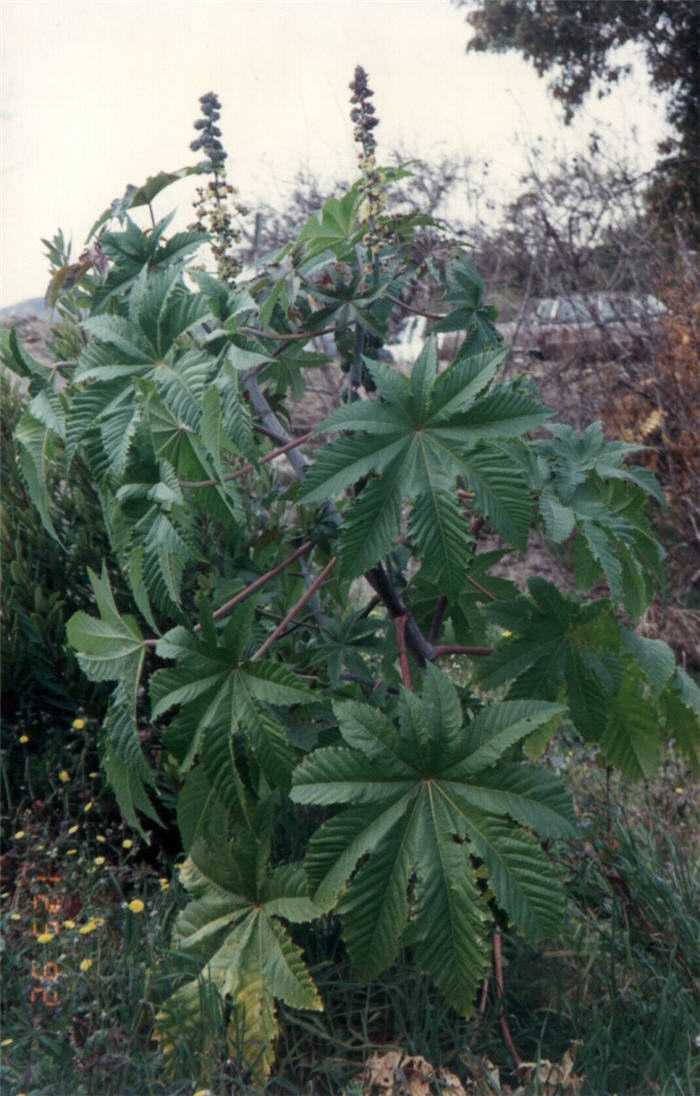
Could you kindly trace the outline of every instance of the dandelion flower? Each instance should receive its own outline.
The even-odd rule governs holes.
[[[85,935],[90,933],[96,930],[98,926],[95,920],[91,919],[84,925],[78,929],[79,934]]]
[[[69,929],[74,929],[76,924],[74,920],[68,919],[63,922],[64,928]]]
[[[675,793],[680,795],[684,793],[684,788],[681,786],[679,786],[674,789]]]
[[[25,734],[24,734],[19,737],[19,740],[20,744],[27,744],[29,741],[29,737]]]
[[[145,906],[144,902],[139,899],[132,899],[128,904],[128,908],[132,913],[136,914],[140,913],[144,910]]]
[[[48,943],[54,938],[54,934],[45,932],[37,936],[37,941],[42,944]]]
[[[122,847],[126,849],[130,849],[133,845],[133,841],[130,839],[126,839],[122,841]]]
[[[99,856],[95,858],[93,862],[95,866],[102,866],[105,862],[105,857],[101,856]]]
[[[89,958],[84,958],[79,965],[79,969],[84,972],[90,969],[93,964],[93,959]]]
[[[70,778],[68,773],[65,769],[61,769],[58,775],[60,781],[64,783],[69,781]]]
[[[14,833],[14,837],[15,839],[20,840],[25,836],[25,831],[21,830],[19,830]]]
[[[86,720],[82,718],[77,718],[73,720],[72,725],[73,729],[77,730],[81,730],[85,728],[86,724]]]

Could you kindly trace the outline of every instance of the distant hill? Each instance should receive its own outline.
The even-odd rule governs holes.
[[[50,317],[50,310],[45,304],[44,297],[35,297],[26,299],[11,305],[3,307],[0,311],[0,320],[7,320],[11,318],[24,319],[28,319],[32,318],[47,321]]]

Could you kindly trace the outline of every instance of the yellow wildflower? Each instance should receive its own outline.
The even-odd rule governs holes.
[[[93,801],[91,800],[85,804],[84,808],[83,808],[85,812],[89,812],[93,807]]]
[[[37,936],[37,941],[42,944],[48,943],[54,938],[54,934],[45,932]]]
[[[78,831],[79,827],[78,825],[73,825],[67,831],[69,835],[72,835]]]
[[[71,848],[65,851],[67,856],[72,856],[77,855],[78,850],[75,848]]]
[[[91,919],[78,930],[79,934],[85,935],[90,933],[96,930],[98,926],[95,920]]]
[[[680,795],[684,793],[684,788],[681,786],[679,786],[674,789],[675,793]]]
[[[165,891],[169,889],[169,882],[167,878],[161,877],[159,880],[160,890]]]
[[[133,845],[133,841],[130,839],[126,839],[122,841],[122,847],[126,849],[130,849]]]
[[[0,1042],[0,1046],[7,1046],[12,1044],[14,1040],[12,1039],[14,1038],[7,1037],[9,1038],[5,1038]]]
[[[99,834],[96,836],[96,840],[100,843],[105,843],[107,838],[103,835]]]
[[[81,718],[76,718],[72,724],[73,729],[78,730],[82,730],[86,725],[85,719]]]
[[[79,969],[84,972],[90,969],[93,964],[93,959],[90,958],[86,958],[81,961],[79,965]]]
[[[145,906],[143,901],[139,899],[132,899],[128,904],[128,908],[132,913],[136,914],[140,913],[144,910]]]
[[[21,840],[25,835],[25,831],[21,830],[19,830],[14,833],[14,838],[18,840]]]
[[[95,866],[102,866],[105,862],[105,857],[101,856],[99,856],[95,858],[93,862]]]
[[[29,741],[29,737],[25,734],[24,734],[19,737],[19,742],[22,744],[27,744]]]
[[[59,773],[59,780],[64,783],[70,780],[70,778],[68,773],[65,769],[61,769]]]
[[[63,923],[64,928],[69,929],[74,929],[76,922],[70,919],[66,919]]]

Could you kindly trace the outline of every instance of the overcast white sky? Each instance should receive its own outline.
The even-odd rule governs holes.
[[[59,225],[73,240],[76,253],[95,218],[130,183],[139,184],[160,169],[174,170],[197,159],[188,149],[200,94],[213,89],[223,102],[221,122],[231,178],[250,207],[259,199],[278,204],[300,166],[323,178],[354,177],[355,160],[347,85],[358,62],[369,72],[381,123],[376,132],[380,156],[399,145],[410,155],[432,160],[446,154],[489,160],[497,198],[513,192],[525,162],[523,148],[541,135],[554,155],[565,147],[580,148],[593,125],[601,126],[620,148],[629,141],[643,167],[652,163],[654,144],[663,130],[662,111],[641,81],[625,81],[609,101],[593,100],[573,129],[565,130],[543,82],[519,56],[465,54],[469,32],[463,13],[444,0],[157,0],[0,0],[0,181],[2,253],[0,268],[0,306],[44,293],[47,277],[40,238],[52,236]],[[186,181],[165,193],[157,210],[160,216],[181,201],[186,224],[192,183]]]

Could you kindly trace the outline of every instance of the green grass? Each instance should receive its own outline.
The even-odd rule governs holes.
[[[236,1031],[227,1045],[220,1006],[206,1003],[205,1058],[183,1041],[166,1062],[153,1032],[159,1005],[192,970],[168,946],[170,926],[184,899],[174,868],[123,826],[95,771],[90,739],[75,734],[60,757],[35,754],[20,787],[15,776],[12,812],[3,818],[2,1021],[0,1087],[3,1096],[141,1096],[190,1096],[200,1086],[217,1096],[248,1096],[255,1091],[235,1064]],[[522,1059],[558,1061],[577,1042],[575,1073],[583,1079],[580,1096],[689,1096],[700,1089],[699,1010],[696,986],[700,983],[699,820],[695,794],[684,771],[670,760],[656,781],[634,788],[606,776],[585,751],[564,745],[552,751],[550,763],[567,771],[575,792],[581,827],[578,841],[549,849],[568,872],[570,898],[563,938],[535,952],[504,932],[505,1015]],[[448,1068],[465,1082],[486,1058],[499,1065],[503,1093],[519,1084],[500,1031],[493,989],[468,1023],[443,1004],[409,958],[366,987],[354,980],[332,917],[317,925],[296,927],[326,1005],[323,1014],[303,1014],[282,1008],[277,1073],[267,1090],[271,1096],[359,1096],[361,1066],[371,1052],[397,1048]]]

